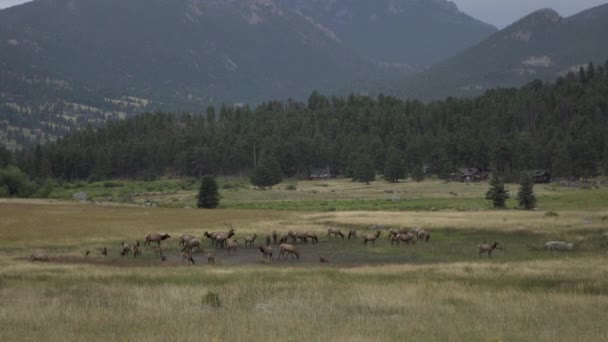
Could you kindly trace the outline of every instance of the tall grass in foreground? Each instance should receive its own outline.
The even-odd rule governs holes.
[[[579,259],[573,260],[503,264],[492,262],[454,264],[447,266],[391,266],[353,269],[289,268],[278,270],[262,266],[251,268],[189,267],[128,269],[49,265],[13,264],[0,270],[0,340],[76,340],[285,341],[401,341],[405,340],[436,341],[571,341],[576,340],[599,341],[608,339],[608,266],[602,259]],[[201,298],[209,291],[217,292],[223,305],[217,308],[201,304]]]

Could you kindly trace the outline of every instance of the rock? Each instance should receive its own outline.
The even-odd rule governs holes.
[[[545,248],[549,250],[568,251],[573,249],[573,245],[574,244],[561,241],[550,241],[545,244]]]
[[[80,192],[73,194],[73,196],[72,196],[74,200],[83,201],[87,201],[88,197],[88,194],[85,192]]]

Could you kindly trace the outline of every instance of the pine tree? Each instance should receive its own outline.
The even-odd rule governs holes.
[[[495,171],[492,176],[490,184],[490,188],[486,194],[486,199],[493,201],[493,208],[506,208],[505,201],[510,197],[508,190],[506,190],[503,180],[502,180]]]
[[[388,154],[385,165],[384,172],[384,178],[388,181],[392,183],[398,183],[399,179],[405,178],[405,169],[403,159],[396,149],[391,149]]]
[[[217,208],[219,204],[220,198],[218,189],[218,185],[214,177],[209,176],[205,176],[202,181],[200,189],[197,198],[197,207],[210,209]]]
[[[424,169],[422,165],[415,165],[411,171],[411,176],[414,181],[419,182],[423,181],[425,179],[426,175]]]
[[[282,172],[280,166],[274,158],[270,157],[263,160],[255,167],[252,174],[251,179],[252,184],[262,188],[269,187],[271,188],[282,181]]]
[[[529,174],[523,173],[520,182],[520,187],[517,196],[520,207],[524,208],[528,210],[534,209],[536,206],[536,198],[534,194],[533,189],[534,184],[532,178]]]
[[[366,154],[362,154],[358,156],[355,165],[354,170],[353,181],[365,182],[367,185],[371,181],[375,181],[375,170],[372,159]]]

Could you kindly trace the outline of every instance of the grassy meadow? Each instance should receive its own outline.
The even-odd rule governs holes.
[[[343,180],[297,182],[295,190],[286,190],[290,182],[262,192],[232,181],[222,188],[223,208],[216,210],[183,209],[192,200],[194,189],[158,191],[158,184],[130,184],[99,188],[109,192],[135,188],[130,205],[106,200],[96,204],[59,200],[72,195],[41,200],[0,200],[0,340],[66,340],[287,341],[598,341],[608,340],[608,207],[606,187],[579,189],[550,185],[536,186],[540,210],[492,210],[481,198],[488,185],[433,182],[389,184],[378,181],[368,186]],[[258,250],[243,248],[243,236],[255,233],[262,236],[273,231],[315,231],[320,237],[320,244],[298,245],[302,259],[278,259],[278,247],[274,246],[274,261],[265,262]],[[210,248],[207,240],[202,240],[206,252],[215,252],[217,263],[209,266],[202,252],[195,255],[196,265],[181,262],[176,240],[183,232],[201,236],[206,231],[225,230],[224,222],[235,226],[240,247],[236,256]],[[422,227],[432,232],[431,242],[391,246],[385,230],[373,247],[364,247],[360,238],[356,240],[326,238],[327,227],[354,228],[361,235],[373,232],[372,225],[391,227]],[[119,242],[141,240],[149,232],[167,232],[173,237],[164,243],[169,260],[163,264],[149,247],[142,248],[143,258],[119,257]],[[573,241],[574,251],[553,253],[542,247],[549,240]],[[489,258],[477,256],[477,244],[498,241],[504,246]],[[26,258],[36,249],[50,256],[50,263],[33,263]],[[218,308],[202,299],[210,292],[218,294],[221,304]],[[144,207],[137,205],[141,199],[154,200],[160,207]],[[107,257],[100,256],[99,249],[105,246],[110,251]],[[317,262],[321,256],[331,259],[327,265]],[[162,203],[180,203],[181,208],[172,208]]]

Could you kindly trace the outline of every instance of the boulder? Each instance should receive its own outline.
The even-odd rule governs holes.
[[[88,199],[88,194],[84,192],[80,192],[73,194],[73,196],[72,196],[74,200],[85,201]]]
[[[573,245],[574,244],[561,241],[550,241],[545,244],[545,248],[549,250],[566,251],[572,250],[573,249]]]

